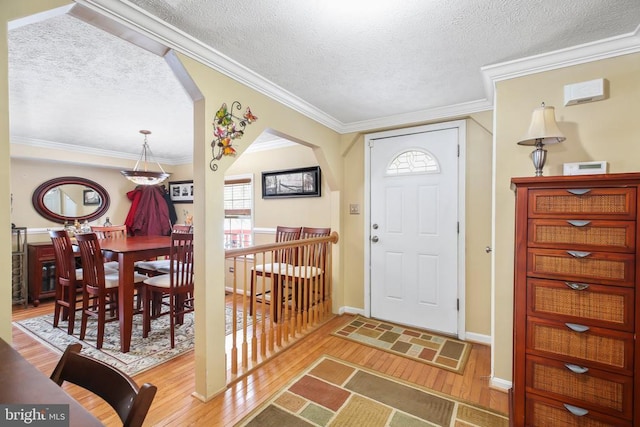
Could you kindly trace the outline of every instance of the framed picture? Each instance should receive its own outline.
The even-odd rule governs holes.
[[[194,194],[193,191],[193,183],[192,179],[187,181],[179,181],[169,182],[169,192],[172,203],[193,203]]]
[[[280,198],[303,197],[321,197],[321,171],[319,166],[313,167],[276,171],[262,172],[262,198]]]
[[[86,189],[84,190],[83,191],[83,205],[87,206],[92,205],[100,205],[101,203],[101,199],[99,193],[94,190],[90,189]]]

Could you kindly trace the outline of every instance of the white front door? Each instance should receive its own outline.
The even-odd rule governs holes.
[[[428,126],[408,130],[402,135],[369,139],[370,159],[370,299],[371,317],[452,334],[458,334],[458,149],[459,127],[437,126],[432,130]]]

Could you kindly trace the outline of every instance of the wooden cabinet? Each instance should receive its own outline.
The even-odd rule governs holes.
[[[512,426],[625,426],[640,425],[640,347],[635,335],[640,329],[640,296],[638,291],[640,283],[636,269],[640,257],[637,248],[639,238],[638,215],[640,209],[640,173],[598,175],[522,178],[512,179],[516,200],[514,299],[514,332],[512,408]]]
[[[49,242],[43,242],[41,243],[32,243],[28,244],[28,270],[29,292],[29,297],[34,306],[38,306],[42,298],[51,298],[55,296],[55,255],[53,245]]]

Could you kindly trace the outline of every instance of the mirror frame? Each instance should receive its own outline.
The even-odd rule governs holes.
[[[94,220],[104,215],[107,211],[110,205],[110,198],[106,189],[99,184],[91,180],[78,177],[69,176],[51,179],[45,182],[36,188],[32,196],[32,203],[35,210],[43,217],[51,221],[62,224],[66,222],[73,223],[77,220],[80,222]],[[44,202],[44,197],[52,188],[66,184],[73,184],[85,186],[97,192],[100,196],[103,202],[99,208],[94,212],[90,214],[81,216],[64,216],[56,213],[47,208]]]

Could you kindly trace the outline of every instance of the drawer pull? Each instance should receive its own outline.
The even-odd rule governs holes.
[[[587,373],[589,369],[585,367],[583,367],[576,365],[567,363],[565,365],[568,369],[574,373],[581,374]]]
[[[590,412],[588,410],[571,405],[567,404],[564,404],[565,408],[571,413],[576,416],[580,416],[581,417],[586,415]]]
[[[565,282],[566,285],[573,290],[581,291],[584,290],[588,289],[590,285],[589,284],[579,283]]]
[[[567,189],[567,193],[568,192],[574,195],[583,195],[588,193],[592,190],[590,189]]]
[[[591,252],[575,251],[567,251],[568,254],[576,258],[583,258],[587,257],[591,255]]]
[[[570,323],[565,323],[566,326],[570,329],[576,332],[582,333],[588,331],[590,328],[587,326],[578,324]]]
[[[583,227],[589,225],[591,221],[583,220],[567,220],[568,223],[573,226],[578,227]]]

